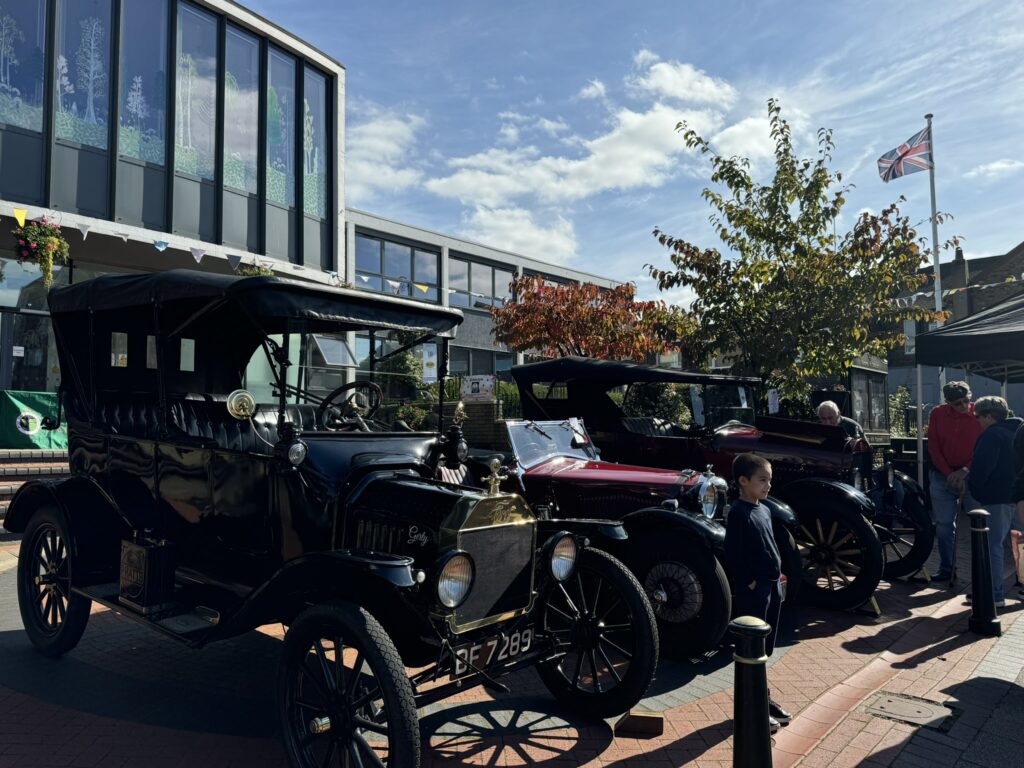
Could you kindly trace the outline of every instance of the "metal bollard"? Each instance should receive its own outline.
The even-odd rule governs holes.
[[[976,509],[969,512],[971,518],[972,614],[969,620],[969,628],[972,632],[989,637],[997,637],[1001,635],[1001,625],[996,614],[989,554],[989,532],[988,523],[989,513],[982,509]]]
[[[737,639],[735,654],[733,768],[772,768],[771,736],[769,723],[768,692],[766,669],[765,639],[769,634],[772,628],[761,619],[749,616],[736,617],[730,624],[730,630]]]

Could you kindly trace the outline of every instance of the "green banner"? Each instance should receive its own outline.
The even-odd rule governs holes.
[[[67,450],[67,433],[63,423],[58,430],[47,430],[42,428],[42,420],[46,415],[56,419],[57,411],[57,398],[56,393],[9,390],[0,390],[0,449],[36,449]]]

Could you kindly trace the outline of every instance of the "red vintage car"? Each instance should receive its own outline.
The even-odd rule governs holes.
[[[671,469],[711,466],[718,475],[731,480],[731,462],[738,453],[752,451],[770,460],[774,469],[773,496],[790,505],[800,522],[791,529],[802,558],[801,591],[805,601],[824,607],[854,609],[869,599],[883,576],[887,554],[891,564],[888,577],[916,572],[931,551],[935,529],[918,487],[905,474],[873,469],[871,447],[862,440],[849,440],[842,428],[757,415],[754,407],[759,379],[688,372],[637,364],[568,357],[514,367],[511,373],[519,388],[524,416],[533,419],[582,418],[604,460]],[[675,418],[665,418],[664,400],[673,402]]]

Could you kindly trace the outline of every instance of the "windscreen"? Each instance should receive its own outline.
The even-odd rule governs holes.
[[[586,460],[595,459],[597,455],[582,423],[576,417],[562,421],[509,421],[507,424],[510,440],[518,462],[524,468],[529,468],[557,456],[564,456]]]

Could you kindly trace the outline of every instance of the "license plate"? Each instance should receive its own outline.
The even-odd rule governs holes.
[[[534,630],[529,627],[509,633],[492,637],[473,643],[454,647],[455,662],[451,676],[452,680],[461,677],[477,669],[485,670],[492,664],[512,659],[529,651],[534,640]]]

